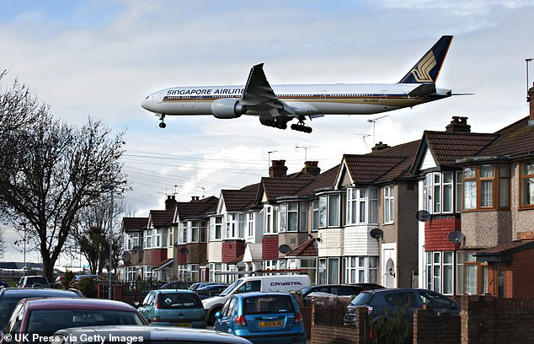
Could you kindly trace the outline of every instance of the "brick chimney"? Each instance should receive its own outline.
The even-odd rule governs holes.
[[[269,169],[269,177],[274,178],[285,178],[287,175],[287,169],[288,169],[285,165],[285,160],[272,160],[272,165]]]
[[[197,201],[201,198],[199,196],[191,196],[191,201]]]
[[[527,102],[529,102],[529,120],[528,125],[530,126],[534,126],[534,82],[532,87],[528,90]]]
[[[376,143],[374,147],[372,148],[372,152],[374,152],[379,151],[384,149],[389,148],[389,146],[381,141],[377,143]]]
[[[305,164],[304,169],[303,167],[302,172],[306,173],[313,176],[317,176],[319,175],[321,170],[318,166],[318,161],[306,161]]]
[[[467,124],[467,118],[469,117],[456,116],[452,116],[452,121],[446,127],[446,132],[460,132],[469,133],[471,132],[470,125]]]
[[[176,208],[177,202],[174,195],[168,195],[166,200],[165,203],[165,209],[167,210],[171,210],[175,208]]]

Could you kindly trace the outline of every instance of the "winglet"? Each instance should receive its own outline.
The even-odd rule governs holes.
[[[453,36],[447,35],[441,37],[435,44],[417,63],[398,83],[436,83],[442,66],[453,38]]]

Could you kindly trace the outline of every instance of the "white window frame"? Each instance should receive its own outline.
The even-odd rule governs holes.
[[[224,239],[231,239],[236,237],[237,227],[237,213],[227,213],[225,216],[225,234]]]
[[[423,209],[427,211],[431,214],[451,214],[455,212],[460,212],[461,210],[457,209],[456,203],[456,195],[458,191],[457,189],[458,185],[462,185],[462,183],[458,183],[455,179],[459,175],[453,171],[442,171],[440,172],[431,172],[426,174],[423,184],[423,195],[424,193]],[[449,200],[450,207],[450,211],[443,211],[443,206],[445,201],[444,196],[444,190],[447,186],[451,188],[451,192]],[[445,175],[449,173],[452,179],[450,183],[445,183]],[[439,190],[439,199],[435,199],[436,190]]]
[[[212,216],[214,217],[210,217],[210,241],[218,241],[222,240],[223,230],[223,216]],[[217,231],[219,235],[217,236]]]
[[[384,224],[390,224],[394,223],[395,219],[395,212],[394,208],[395,204],[394,199],[394,187],[392,186],[388,186],[384,187]]]
[[[345,273],[344,280],[346,284],[355,283],[377,283],[377,279],[378,267],[377,263],[378,261],[378,256],[351,256],[347,257],[344,257]],[[352,274],[354,271],[354,277]]]
[[[276,234],[278,233],[279,219],[278,221],[279,216],[277,216],[278,209],[276,206],[270,205],[265,205],[265,227],[264,234]]]
[[[341,198],[342,198],[340,193],[330,193],[324,194],[319,196],[319,228],[337,228],[341,226]],[[337,223],[331,223],[331,199],[337,196]]]
[[[455,269],[456,258],[454,252],[455,251],[427,251],[425,254],[425,285],[427,289],[446,295],[453,295],[456,282]],[[444,289],[445,275],[446,267],[451,268],[449,269],[451,281],[450,280],[451,289],[448,293]],[[452,257],[452,261],[448,263],[445,263],[445,258],[446,254]],[[436,269],[439,269],[439,275],[436,274]]]
[[[247,224],[246,228],[247,232],[247,237],[252,238],[250,237],[254,237],[255,229],[255,214],[254,212],[250,212],[246,214],[247,218],[246,222]]]
[[[312,231],[317,231],[320,227],[320,220],[319,203],[319,199],[317,199],[312,202]]]

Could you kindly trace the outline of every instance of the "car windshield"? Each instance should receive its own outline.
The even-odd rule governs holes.
[[[0,329],[4,328],[5,325],[9,319],[10,316],[13,310],[20,299],[21,298],[10,297],[12,298],[7,298],[3,297],[5,298],[0,299]]]
[[[285,313],[294,313],[295,311],[290,297],[286,295],[264,295],[244,298],[243,303],[243,311],[245,315],[260,314]]]
[[[159,309],[173,309],[196,308],[204,308],[201,302],[197,296],[191,293],[163,293],[159,295],[157,304]]]
[[[145,325],[136,312],[110,310],[96,310],[92,309],[80,310],[71,310],[53,309],[51,310],[34,310],[30,312],[27,329],[27,333],[43,335],[48,336],[61,329],[86,326],[123,325]]]
[[[363,292],[359,294],[351,301],[352,306],[353,305],[361,305],[359,306],[369,305],[370,302],[373,296],[371,293]]]
[[[41,284],[45,285],[49,283],[48,282],[45,277],[28,277],[27,281],[27,285],[32,286],[30,285],[37,284]]]
[[[242,281],[241,279],[238,279],[228,286],[220,295],[221,296],[225,296],[232,292]]]

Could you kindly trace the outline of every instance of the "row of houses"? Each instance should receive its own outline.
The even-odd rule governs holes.
[[[421,139],[391,147],[380,142],[367,154],[344,154],[339,165],[322,172],[317,161],[306,161],[301,171],[289,174],[284,160],[273,160],[267,177],[237,190],[221,190],[219,197],[194,198],[187,202],[177,202],[174,196],[167,197],[165,210],[151,210],[147,217],[124,217],[123,224],[125,247],[131,258],[123,264],[124,280],[146,279],[231,282],[239,276],[255,273],[307,273],[316,284],[355,283],[378,283],[388,287],[421,287],[452,295],[489,293],[505,297],[533,296],[532,282],[534,276],[534,116],[534,100],[530,105],[530,115],[492,133],[472,132],[466,117],[454,116],[443,131],[424,131]],[[528,93],[534,98],[534,86]]]

